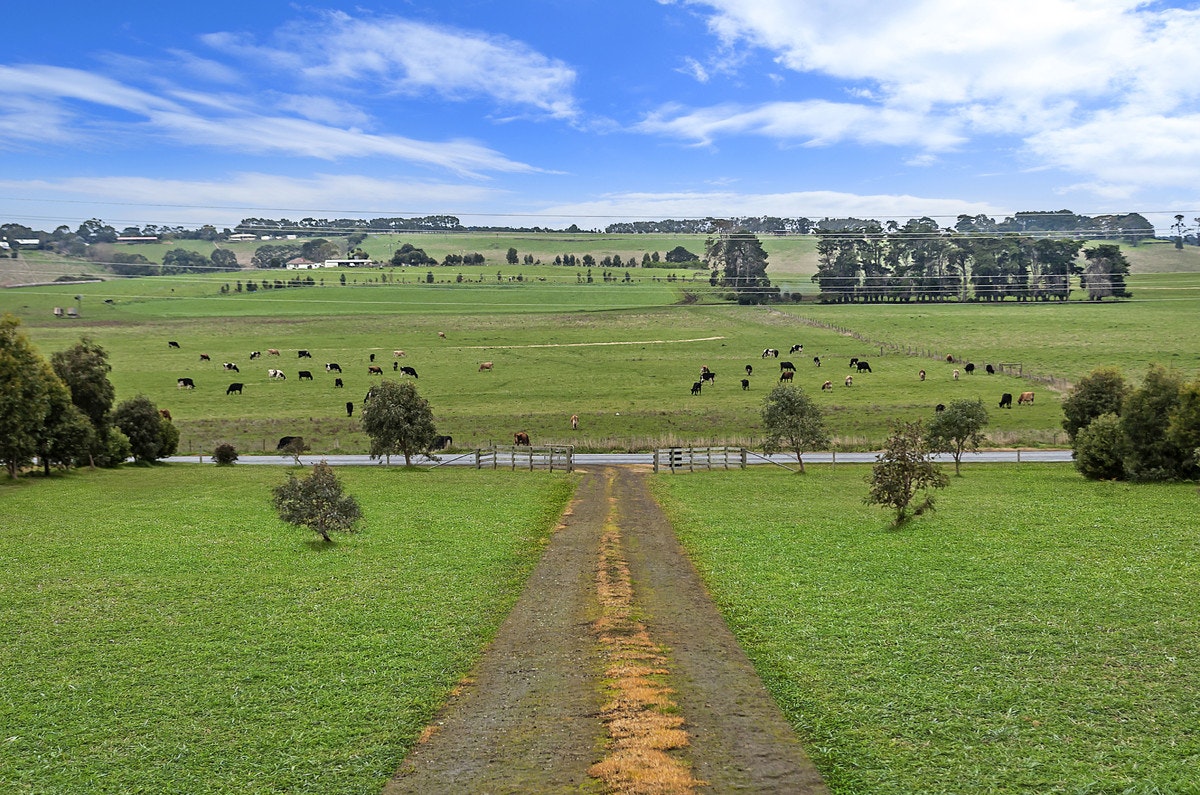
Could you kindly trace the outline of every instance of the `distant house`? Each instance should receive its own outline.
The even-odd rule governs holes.
[[[344,267],[373,267],[379,264],[368,259],[328,259],[324,261],[323,267],[329,268]]]
[[[300,257],[298,257],[288,261],[285,265],[286,269],[293,270],[301,270],[338,267],[337,263],[346,262],[342,260],[327,260],[322,263],[311,262]]]
[[[140,243],[155,243],[159,242],[159,238],[156,236],[118,236],[116,240],[117,243],[133,244]]]
[[[245,233],[230,234],[227,239],[231,242],[240,242],[251,241],[259,239],[257,235]]]

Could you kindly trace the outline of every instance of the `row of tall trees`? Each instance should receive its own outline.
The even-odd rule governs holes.
[[[1045,237],[948,234],[928,217],[884,228],[875,222],[865,222],[854,230],[818,231],[818,271],[811,279],[820,286],[821,300],[828,302],[939,301],[1068,300],[1074,276],[1092,301],[1130,296],[1124,281],[1130,265],[1117,244],[1104,243],[1086,249],[1082,240]]]
[[[67,350],[54,353],[47,363],[19,330],[19,321],[9,314],[0,319],[0,457],[10,477],[16,477],[37,458],[46,474],[54,467],[64,468],[81,465],[117,466],[131,456],[145,462],[173,454],[178,446],[179,433],[147,397],[139,396],[113,407],[115,392],[107,376],[111,370],[105,350],[86,337]]]

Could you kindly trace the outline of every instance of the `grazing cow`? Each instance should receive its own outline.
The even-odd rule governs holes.
[[[969,362],[964,365],[964,370],[966,374],[971,375],[975,372],[975,366],[973,363]]]
[[[368,367],[368,375],[382,375],[383,373],[382,367],[372,365]]]
[[[160,416],[164,419],[168,421],[172,421],[172,417],[170,411],[164,408],[159,410]]]
[[[858,372],[872,372],[869,362],[862,360],[863,361],[858,361],[856,365]]]
[[[313,376],[311,372],[312,371],[302,370],[298,372],[298,380],[313,380]]]
[[[394,361],[393,362],[393,370],[394,372],[398,371],[399,367],[399,366],[398,362]]]
[[[579,420],[578,415],[571,415],[570,422],[572,430],[577,430],[579,425]]]
[[[926,372],[924,369],[920,369],[922,370],[919,370],[919,380],[922,382],[926,380]]]
[[[439,331],[438,333],[438,337],[442,339],[446,339],[446,334],[443,332]]]
[[[338,363],[328,363],[324,366],[327,372],[336,372],[340,373],[343,372]]]
[[[702,388],[702,382],[698,381],[694,382],[691,388],[691,395],[697,395],[701,394]]]
[[[226,362],[223,365],[223,369],[227,371],[240,372],[240,371],[236,363]]]
[[[296,436],[286,436],[281,437],[277,445],[277,451],[283,450],[291,445],[295,443],[300,447],[304,446],[303,438]]]
[[[402,350],[394,350],[392,355],[396,358],[406,357],[406,352]]]
[[[1031,405],[1034,403],[1034,392],[1030,391],[1026,391],[1021,393],[1018,398],[1018,405],[1023,405],[1027,403]]]
[[[789,361],[781,361],[780,364],[780,370],[794,370],[796,369],[793,363]]]
[[[311,353],[307,350],[300,349],[302,350],[298,350],[298,358],[312,358]]]
[[[452,437],[448,435],[438,435],[431,446],[431,450],[447,450],[453,443]]]
[[[830,380],[826,380],[821,387],[822,390],[832,390],[832,383]]]
[[[194,383],[192,378],[186,377],[182,377],[177,379],[177,388],[181,388],[194,389]]]
[[[999,408],[1007,408],[1011,409],[1012,403],[1012,393],[1003,393],[999,404]]]
[[[994,375],[996,371],[992,364],[986,364],[985,370],[988,375]]]
[[[269,369],[268,374],[270,379],[281,380],[286,380],[286,375],[282,370],[276,369]]]
[[[821,361],[819,356],[814,356],[813,359],[814,364],[818,367],[822,366],[821,365]]]
[[[267,350],[267,354],[273,356],[280,356],[281,354],[279,349],[269,348]]]
[[[530,438],[526,432],[516,432],[514,435],[514,445],[521,446],[530,446]]]
[[[351,417],[353,414],[353,410],[354,406],[353,402],[347,401],[345,405],[347,417]]]
[[[243,388],[243,384],[238,382],[234,382],[229,385],[226,392],[226,395],[234,394],[235,393],[241,395]]]
[[[746,375],[748,376],[752,375],[753,369],[752,365],[746,365],[745,368]]]
[[[253,360],[261,357],[262,354],[261,351],[252,351],[249,356],[250,359]]]
[[[702,364],[701,369],[701,375],[710,372],[708,366]]]
[[[200,361],[211,361],[211,357],[207,354],[201,353],[200,356]]]
[[[858,363],[859,359],[856,357],[852,357],[849,363],[849,367],[852,369],[856,367]]]
[[[953,363],[956,361],[955,360],[952,354],[948,354],[946,357],[946,362],[949,363]]]
[[[959,380],[960,374],[960,372],[958,368],[954,369],[952,373],[952,377],[955,381]]]
[[[490,371],[493,369],[494,363],[490,361],[486,362],[481,362],[479,368],[479,372],[486,371]]]
[[[935,406],[935,412],[939,413],[945,411],[946,406],[944,404],[940,403]]]
[[[803,344],[795,344],[790,347],[789,353],[803,352]]]
[[[761,358],[767,358],[769,357],[778,358],[779,354],[778,349],[767,348],[762,352]]]
[[[374,362],[376,358],[376,354],[375,353],[371,353],[370,355],[369,353],[369,361],[373,363]]]
[[[343,380],[340,378],[335,378],[335,385],[334,383],[335,388],[342,388],[344,387]]]
[[[168,344],[169,348],[176,348],[176,349],[180,348],[179,342],[175,341],[168,341]]]
[[[418,378],[417,371],[413,367],[409,366],[404,366],[399,368],[399,372],[404,375],[408,375],[414,378]]]
[[[742,379],[741,382],[742,388],[744,391],[749,389],[750,383],[749,379]]]
[[[701,382],[712,382],[715,386],[715,372],[709,371],[704,371],[701,376]]]
[[[844,382],[845,386],[848,387],[852,386],[853,382],[853,378],[851,375],[847,375]]]
[[[785,370],[780,373],[779,382],[791,382],[793,379],[794,371],[790,370]]]

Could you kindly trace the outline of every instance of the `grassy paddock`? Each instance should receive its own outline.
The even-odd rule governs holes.
[[[0,484],[0,558],[6,575],[0,585],[0,743],[0,789],[5,792],[376,793],[511,606],[571,490],[570,478],[540,474],[342,469],[337,474],[364,506],[363,532],[326,545],[276,519],[269,505],[271,487],[285,478],[283,469],[172,466],[77,473],[48,482],[35,478]]]
[[[1200,756],[1200,525],[1195,485],[1142,485],[1084,481],[1067,465],[972,466],[938,497],[938,510],[899,530],[889,529],[885,511],[865,504],[867,466],[814,466],[805,478],[771,470],[659,477],[654,485],[726,617],[836,793],[1196,793]]]

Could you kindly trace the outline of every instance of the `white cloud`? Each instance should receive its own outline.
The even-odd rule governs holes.
[[[42,139],[69,136],[63,102],[85,103],[117,109],[144,117],[142,124],[126,127],[130,135],[141,135],[147,131],[188,146],[227,148],[240,152],[267,153],[327,159],[383,157],[443,168],[462,175],[477,175],[484,171],[519,172],[535,171],[531,166],[508,159],[496,151],[469,141],[428,142],[396,135],[373,134],[351,127],[332,126],[300,118],[255,114],[250,103],[225,96],[178,90],[170,99],[124,85],[114,80],[74,69],[34,66],[30,67],[0,67],[0,98],[19,101],[34,98],[51,109],[43,128]],[[61,123],[56,127],[49,125],[57,117]]]
[[[950,148],[964,140],[954,120],[938,120],[899,109],[817,100],[799,102],[777,102],[754,106],[722,105],[693,110],[672,106],[665,107],[648,116],[635,127],[642,132],[672,136],[702,144],[711,144],[718,138],[733,135],[754,134],[782,141],[797,141],[809,146],[822,146],[849,139],[864,144],[885,144],[899,146],[919,146],[935,150]]]
[[[572,91],[576,72],[563,62],[545,56],[521,42],[503,36],[434,25],[394,17],[356,18],[341,12],[329,12],[319,20],[320,35],[313,35],[311,20],[281,29],[272,46],[258,46],[234,34],[211,34],[203,40],[217,50],[269,63],[296,73],[316,83],[337,84],[351,87],[366,80],[372,89],[399,95],[435,94],[450,100],[486,97],[506,107],[523,107],[553,118],[572,119],[579,114]]]
[[[61,221],[73,225],[88,217],[99,217],[114,225],[153,223],[192,226],[208,223],[228,227],[249,216],[376,217],[432,214],[500,199],[501,192],[473,185],[398,180],[352,174],[320,174],[304,178],[257,173],[239,173],[223,179],[203,180],[160,179],[132,176],[46,180],[0,180],[0,192],[22,197],[4,218],[17,218],[28,212],[32,202],[49,202],[60,210],[75,212],[76,216]],[[163,197],[186,197],[187,204],[162,204]],[[0,199],[0,212],[5,211],[5,200]]]

